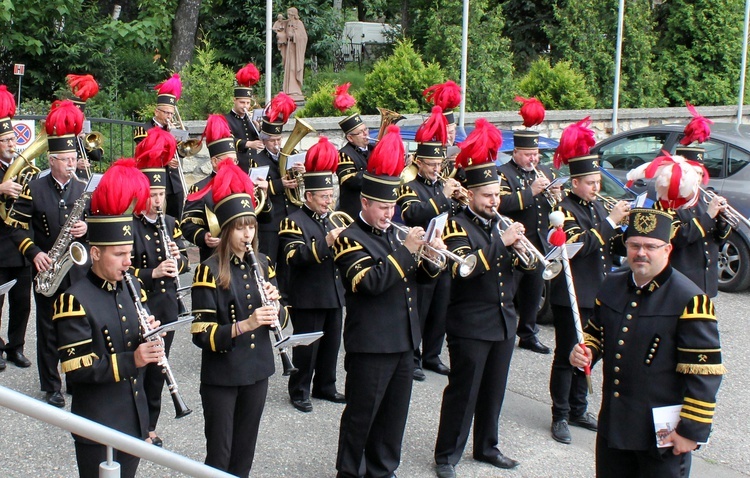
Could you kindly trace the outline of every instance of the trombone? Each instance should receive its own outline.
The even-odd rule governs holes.
[[[720,214],[723,218],[733,229],[737,230],[741,223],[750,228],[750,220],[745,217],[725,201],[721,204],[725,206],[725,208]],[[715,191],[704,189],[703,187],[699,187],[699,189],[702,194],[702,199],[706,204],[710,203],[716,195]]]
[[[459,267],[458,272],[461,277],[466,277],[471,274],[475,267],[477,262],[476,256],[470,256],[462,257],[448,250],[440,250],[433,247],[428,244],[423,244],[417,252],[418,257],[431,263],[443,271],[447,266],[447,260],[449,259],[455,262]],[[398,231],[407,234],[410,232],[411,228],[387,220],[387,224],[392,226]],[[433,253],[435,257],[427,255],[427,252]],[[398,240],[403,243],[401,239]]]
[[[512,246],[524,267],[528,269],[532,269],[536,267],[538,262],[544,266],[542,276],[544,280],[549,280],[557,276],[562,271],[562,264],[557,261],[548,261],[545,257],[525,236],[521,236]],[[502,224],[501,233],[503,232],[514,223],[511,219],[499,213],[494,207],[492,210],[499,222],[498,227]]]

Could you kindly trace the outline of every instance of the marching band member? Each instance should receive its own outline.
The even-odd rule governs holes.
[[[446,131],[447,136],[445,146],[454,146],[456,137],[457,127],[454,109],[460,105],[462,98],[461,86],[450,80],[444,83],[433,85],[423,91],[423,95],[426,101],[440,107],[442,110],[447,122]],[[442,173],[447,177],[454,177],[453,173],[455,166],[456,155],[447,158],[450,167]]]
[[[321,339],[308,346],[294,348],[293,361],[299,372],[290,375],[288,386],[292,406],[303,412],[312,412],[311,393],[311,381],[313,386],[312,397],[343,404],[346,398],[336,390],[336,375],[337,359],[341,341],[342,309],[344,302],[344,291],[339,272],[334,263],[332,245],[344,228],[333,225],[328,218],[333,206],[333,176],[338,162],[338,150],[322,135],[317,143],[307,151],[304,179],[305,202],[302,208],[293,212],[283,220],[279,233],[281,245],[289,271],[287,292],[291,319],[295,333],[325,332]]]
[[[417,281],[428,280],[437,276],[438,268],[425,259],[419,264],[414,256],[425,244],[422,227],[411,228],[405,238],[399,239],[398,232],[391,223],[395,208],[403,165],[404,149],[397,126],[391,125],[369,159],[368,170],[363,177],[360,212],[353,223],[339,235],[334,246],[336,264],[344,279],[347,312],[344,330],[346,381],[346,406],[342,415],[336,465],[339,478],[359,477],[361,466],[365,466],[365,476],[392,476],[400,461],[401,447],[411,393],[414,362],[413,353],[420,341],[419,318],[417,307]],[[438,237],[431,245],[444,248]]]
[[[247,477],[252,466],[261,416],[265,405],[269,377],[274,373],[274,354],[268,328],[279,322],[279,310],[271,303],[280,299],[275,284],[275,271],[266,255],[257,254],[264,280],[262,285],[254,278],[253,264],[247,253],[250,246],[256,252],[258,243],[253,184],[248,176],[229,158],[222,161],[209,191],[202,191],[211,195],[215,213],[221,227],[222,239],[213,255],[196,268],[192,289],[192,304],[195,320],[192,325],[193,343],[202,349],[200,393],[204,412],[207,455],[206,464],[238,476]],[[234,142],[230,141],[227,147],[234,147]]]
[[[233,108],[225,115],[235,141],[235,148],[237,152],[238,164],[243,171],[248,173],[250,168],[250,151],[255,150],[260,150],[264,148],[264,144],[259,138],[257,127],[252,120],[252,110],[255,100],[252,87],[259,81],[260,73],[253,63],[249,63],[235,74],[237,84],[234,88]]]
[[[54,263],[63,257],[49,257],[55,244],[85,188],[85,184],[75,176],[77,159],[76,136],[82,131],[84,115],[70,100],[54,102],[44,124],[48,137],[50,174],[30,181],[17,200],[5,223],[14,227],[13,239],[20,252],[33,263],[35,274],[50,270]],[[85,269],[74,266],[61,281],[57,290],[50,298],[35,290],[37,341],[37,357],[40,385],[48,403],[57,407],[62,407],[66,404],[61,391],[62,384],[57,365],[59,357],[58,345],[52,320],[53,306],[57,297],[85,273]],[[73,224],[69,232],[74,240],[81,238],[86,234],[88,226],[81,214]],[[67,254],[67,249],[57,253]]]
[[[554,159],[556,168],[568,163],[572,189],[558,205],[565,217],[563,227],[568,243],[581,243],[583,247],[570,260],[572,275],[581,322],[585,324],[593,315],[594,299],[600,286],[613,267],[610,242],[621,233],[620,222],[627,217],[629,206],[626,201],[618,201],[609,213],[597,198],[601,185],[598,156],[589,154],[590,147],[594,142],[594,131],[582,124],[572,124],[563,131]],[[565,274],[560,274],[551,280],[550,297],[555,333],[555,346],[549,386],[552,403],[551,436],[558,442],[569,444],[572,440],[568,425],[576,426],[596,431],[597,425],[596,420],[587,410],[587,383],[585,375],[571,367],[568,358],[570,351],[577,341],[574,319]]]
[[[498,422],[505,394],[508,372],[513,351],[517,320],[513,303],[513,266],[516,259],[510,247],[523,237],[525,227],[517,221],[501,232],[496,211],[502,198],[494,159],[502,141],[501,132],[484,119],[479,119],[474,130],[462,144],[462,149],[457,158],[457,166],[465,169],[469,206],[451,219],[443,235],[448,249],[460,256],[476,255],[477,265],[467,277],[461,277],[453,264],[453,280],[446,322],[447,336],[451,365],[447,386],[444,391],[435,450],[436,474],[439,478],[454,478],[456,465],[463,454],[473,418],[474,459],[508,470],[519,465],[517,461],[503,455],[498,448]]]
[[[141,281],[142,289],[146,292],[150,311],[159,322],[165,325],[176,321],[180,311],[177,294],[177,276],[187,270],[188,262],[182,235],[174,217],[164,214],[166,179],[165,166],[174,156],[176,148],[176,140],[172,135],[160,128],[154,127],[147,132],[147,137],[136,146],[136,165],[148,179],[150,184],[150,198],[147,210],[141,215],[136,216],[133,222],[133,248],[131,254],[133,275]],[[149,364],[146,368],[144,379],[144,386],[149,412],[148,437],[146,441],[157,446],[162,446],[162,440],[155,431],[161,408],[161,398],[165,377],[161,364]],[[168,358],[174,337],[174,330],[169,330],[163,338],[165,354]],[[165,234],[169,238],[170,244],[164,243]]]
[[[288,200],[285,189],[293,189],[297,187],[297,179],[286,177],[286,171],[280,171],[279,161],[282,148],[282,129],[296,108],[295,102],[287,94],[279,93],[271,101],[266,114],[262,119],[260,136],[265,148],[260,151],[254,149],[251,153],[251,159],[252,167],[268,166],[269,170],[266,179],[268,183],[268,196],[267,201],[270,206],[270,220],[261,221],[259,225],[259,250],[270,257],[275,268],[279,262],[283,267],[283,261],[277,260],[283,256],[283,252],[279,246],[279,228],[281,221],[298,208]],[[304,165],[297,165],[293,171],[304,173]]]
[[[0,370],[6,369],[6,363],[2,356],[3,350],[9,361],[19,367],[28,368],[31,364],[24,354],[25,337],[30,311],[31,285],[31,269],[29,263],[17,248],[12,239],[12,227],[0,221],[0,285],[16,279],[18,283],[8,291],[8,342],[0,338]],[[15,156],[16,136],[11,121],[16,111],[16,104],[13,94],[8,91],[6,85],[0,85],[0,174],[4,177]],[[22,191],[22,187],[13,177],[0,183],[0,199],[5,205],[6,211],[10,210]],[[2,311],[6,295],[0,297],[0,316]]]
[[[539,164],[539,132],[528,129],[513,131],[514,147],[511,161],[499,167],[502,200],[499,208],[499,212],[524,225],[527,239],[542,253],[548,250],[546,235],[549,225],[548,215],[552,210],[551,202],[544,194],[554,175],[548,166]],[[537,338],[538,329],[536,319],[544,285],[541,267],[530,270],[516,270],[515,277],[516,302],[519,320],[517,334],[519,338],[518,346],[542,354],[550,354],[550,349]],[[529,108],[525,103],[520,114],[532,116],[544,107],[537,100],[535,108]],[[524,124],[528,126],[541,123],[538,114],[535,120],[529,122],[524,117]],[[561,194],[558,186],[553,194]]]
[[[71,412],[137,438],[144,439],[148,436],[148,411],[142,378],[145,365],[159,361],[164,353],[159,341],[142,341],[141,322],[134,302],[123,282],[123,275],[129,267],[133,240],[133,212],[144,211],[148,198],[149,182],[137,169],[133,159],[122,159],[113,164],[102,178],[91,199],[91,215],[87,218],[92,265],[86,276],[72,285],[55,301],[53,317],[62,369],[74,385]],[[99,476],[99,464],[107,460],[107,446],[73,434],[80,478],[94,478]],[[114,449],[114,459],[120,463],[122,477],[134,477],[139,463],[138,457]],[[150,326],[159,326],[150,316]]]
[[[339,161],[336,173],[338,177],[340,192],[338,210],[343,211],[351,217],[356,218],[360,211],[360,197],[363,181],[363,176],[367,168],[369,156],[372,150],[370,143],[368,126],[363,122],[359,114],[355,113],[340,121],[339,125],[345,135],[347,142],[339,151]]]
[[[459,210],[459,204],[453,201],[454,194],[459,191],[460,185],[454,178],[441,179],[442,166],[446,151],[445,144],[447,140],[446,119],[440,107],[436,106],[432,111],[430,118],[421,125],[414,136],[418,144],[415,160],[418,170],[417,176],[406,184],[402,185],[398,202],[404,224],[411,227],[419,226],[426,229],[433,218],[443,213],[453,213]],[[448,375],[449,368],[441,362],[440,355],[445,333],[445,317],[449,299],[451,278],[448,272],[442,271],[436,280],[418,286],[418,304],[422,337],[422,352],[418,346],[414,351],[415,357],[414,379],[420,381],[426,380],[422,367],[443,375]]]
[[[98,94],[100,88],[92,75],[78,75],[70,74],[65,77],[69,87],[74,96],[70,99],[79,110],[85,114],[85,106],[87,101]],[[82,133],[79,137],[77,152],[78,156],[76,169],[76,174],[83,179],[88,179],[91,166],[91,161],[101,161],[103,156],[103,150],[101,147],[89,149],[84,144],[86,134]]]
[[[570,355],[571,366],[581,367],[603,359],[603,388],[596,447],[596,477],[611,478],[639,476],[660,477],[682,477],[689,476],[692,450],[708,439],[716,406],[716,395],[724,373],[718,327],[713,303],[698,287],[669,264],[672,216],[664,211],[634,208],[630,212],[625,238],[629,267],[608,274],[597,294],[593,316],[584,327],[585,346],[576,345]],[[658,449],[652,408],[682,404],[679,423],[662,441],[673,444],[670,448]]]

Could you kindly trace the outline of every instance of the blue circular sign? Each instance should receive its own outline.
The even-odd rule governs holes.
[[[13,128],[16,134],[17,138],[17,146],[25,146],[30,143],[33,135],[30,127],[24,123],[17,123]]]

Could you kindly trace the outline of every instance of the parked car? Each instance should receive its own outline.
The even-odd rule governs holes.
[[[711,126],[711,138],[701,145],[705,150],[704,163],[710,175],[709,189],[725,197],[730,205],[746,218],[750,213],[750,168],[745,167],[750,163],[750,126],[727,123],[716,123]],[[662,150],[673,153],[683,135],[685,124],[667,124],[636,129],[618,134],[600,142],[591,151],[601,156],[601,165],[624,182],[628,171],[661,155]],[[747,289],[750,285],[750,229],[744,224],[732,232],[720,251],[719,266],[719,289],[723,291],[737,291]],[[637,181],[633,188],[637,192],[647,191],[648,187],[647,181]]]

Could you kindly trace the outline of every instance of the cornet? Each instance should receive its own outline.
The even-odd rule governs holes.
[[[528,269],[532,269],[536,267],[537,263],[541,264],[545,267],[542,274],[543,280],[549,280],[557,276],[562,271],[562,264],[557,261],[548,261],[545,257],[525,236],[521,236],[512,246],[524,267]],[[499,222],[498,227],[502,224],[501,233],[508,229],[514,223],[511,219],[498,213],[494,207],[492,210]]]
[[[544,195],[549,205],[554,209],[559,201],[563,198],[558,197],[558,195],[548,188],[543,189],[543,195]],[[542,178],[547,179],[545,175],[537,169],[532,162],[532,167],[537,179]]]
[[[746,227],[750,227],[750,220],[745,217],[729,204],[724,201],[725,209],[720,214],[729,225],[736,230],[742,222]],[[698,188],[702,194],[703,201],[707,204],[717,195],[713,190],[707,190],[701,187]]]
[[[431,263],[443,271],[446,267],[448,258],[453,261],[459,266],[458,272],[461,277],[465,277],[471,274],[476,265],[477,259],[475,256],[462,257],[448,250],[437,249],[427,244],[422,245],[417,253],[417,256]],[[386,220],[387,224],[394,227],[398,231],[407,234],[410,232],[411,228]],[[431,257],[427,252],[433,254]]]

